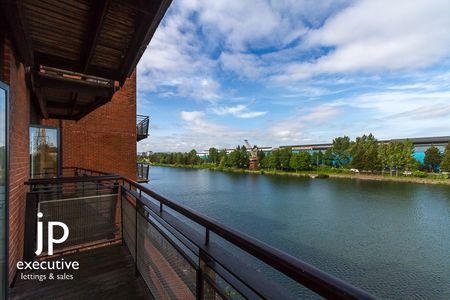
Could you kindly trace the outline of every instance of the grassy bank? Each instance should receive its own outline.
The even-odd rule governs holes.
[[[441,184],[450,185],[450,179],[437,178],[436,176],[430,175],[424,178],[420,178],[411,176],[392,176],[388,175],[362,174],[354,173],[344,169],[325,169],[317,171],[309,171],[289,172],[277,170],[251,170],[225,167],[224,168],[209,164],[192,165],[166,164],[154,163],[153,166],[157,166],[194,169],[206,169],[216,171],[235,173],[243,173],[263,175],[290,176],[318,178],[339,178],[363,180],[380,181],[402,182],[428,184]]]

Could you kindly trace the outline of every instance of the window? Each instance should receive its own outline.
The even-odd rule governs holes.
[[[7,247],[6,240],[7,233],[6,229],[7,211],[7,202],[8,182],[7,178],[8,171],[7,156],[8,152],[7,143],[8,136],[7,131],[7,112],[9,92],[8,86],[4,84],[0,81],[0,299],[5,299],[6,287],[6,264],[6,251]]]
[[[59,153],[59,129],[54,127],[36,126],[32,126],[30,129],[30,162],[31,178],[37,178],[56,177],[60,174]]]

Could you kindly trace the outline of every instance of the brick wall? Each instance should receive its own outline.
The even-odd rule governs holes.
[[[9,190],[9,281],[11,282],[16,271],[15,266],[18,260],[22,260],[23,250],[24,222],[25,212],[25,200],[27,189],[24,183],[29,177],[29,100],[29,93],[26,85],[25,76],[25,68],[18,60],[11,47],[10,41],[6,38],[4,53],[4,81],[10,85],[10,113],[9,117],[10,123],[9,127],[10,137]]]
[[[110,102],[96,110],[77,122],[73,121],[43,120],[42,124],[61,126],[63,167],[76,166],[124,175],[136,179],[136,74],[134,73],[114,96]],[[20,63],[11,46],[11,42],[6,39],[3,57],[3,81],[10,85],[10,129],[9,202],[9,279],[11,284],[16,272],[16,263],[23,258],[23,247],[25,208],[25,202],[27,189],[23,182],[28,180],[30,171],[29,152],[30,97],[26,84],[24,66]]]
[[[42,123],[46,125],[61,126],[62,150],[63,167],[80,167],[127,176],[136,180],[136,74],[134,72],[124,85],[113,97],[111,101],[91,113],[78,121],[62,121],[61,123],[57,120],[43,120]]]

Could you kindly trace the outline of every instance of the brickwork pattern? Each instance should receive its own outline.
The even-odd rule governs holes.
[[[30,116],[29,105],[30,101],[29,92],[26,85],[25,68],[18,60],[12,49],[10,41],[7,39],[5,44],[4,55],[4,79],[10,86],[10,113],[9,117],[10,123],[9,127],[10,137],[9,187],[9,280],[11,282],[16,271],[15,265],[23,256],[24,221],[25,213],[25,201],[27,188],[23,183],[29,179],[29,114]]]

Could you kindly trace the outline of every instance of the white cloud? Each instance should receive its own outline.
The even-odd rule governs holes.
[[[182,120],[195,123],[201,122],[202,117],[203,119],[204,113],[205,112],[197,111],[183,111],[182,110],[181,115]]]
[[[281,144],[327,141],[336,134],[357,135],[371,131],[381,138],[388,138],[397,132],[402,136],[434,135],[450,131],[450,122],[446,118],[450,112],[450,74],[447,69],[442,71],[450,63],[450,0],[395,0],[324,1],[302,0],[244,0],[240,1],[180,0],[174,2],[138,66],[138,88],[140,94],[156,94],[169,100],[175,96],[183,97],[185,101],[203,101],[200,106],[179,114],[184,128],[162,133],[145,142],[154,149],[188,150],[194,148],[201,150],[210,146],[233,147],[248,137],[253,143],[275,146]],[[252,82],[262,89],[257,101],[268,101],[264,107],[275,117],[280,104],[289,105],[283,119],[255,118],[267,114],[267,111],[253,111],[254,100],[241,96],[255,89]],[[234,124],[220,123],[222,116],[231,116],[244,119],[256,129],[244,128],[238,118]],[[426,70],[439,65],[436,76],[430,79]],[[246,86],[252,86],[242,94]]]
[[[436,0],[431,2],[427,0],[418,0],[414,1],[404,0],[393,1],[387,0],[372,1],[364,0],[356,3],[327,20],[324,26],[318,29],[310,31],[305,38],[306,42],[302,47],[303,51],[317,47],[333,47],[330,53],[310,62],[298,62],[286,65],[283,73],[275,77],[282,80],[300,80],[324,73],[341,73],[359,71],[401,70],[411,70],[430,66],[450,56],[450,36],[447,31],[450,26],[450,2],[446,0]]]
[[[235,106],[229,107],[215,107],[211,109],[212,112],[217,115],[221,116],[228,115],[232,115],[239,118],[243,118],[245,119],[258,117],[267,114],[267,112],[263,111],[249,111],[248,107],[245,105],[240,104]]]

